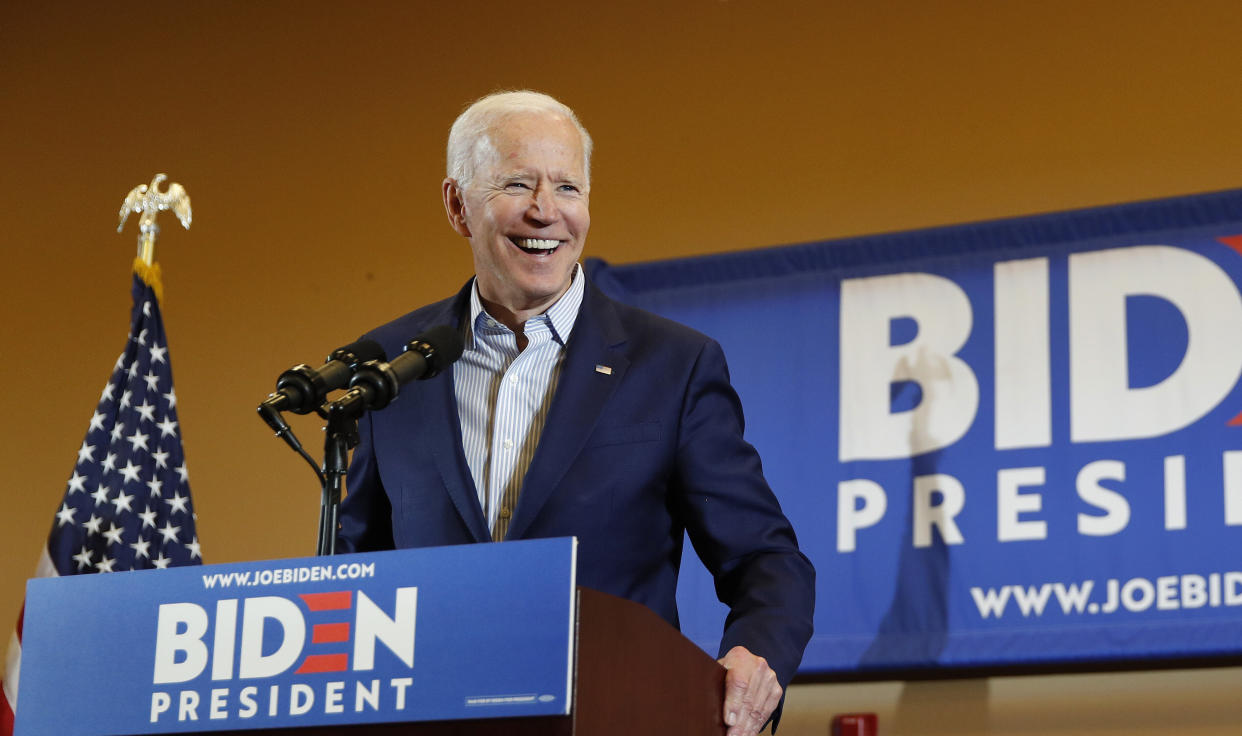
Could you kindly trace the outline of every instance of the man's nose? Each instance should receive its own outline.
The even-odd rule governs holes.
[[[533,194],[528,212],[530,217],[544,224],[553,223],[560,219],[560,213],[553,193],[550,188],[540,186]]]

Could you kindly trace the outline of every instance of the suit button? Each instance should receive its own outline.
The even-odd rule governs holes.
[[[499,512],[499,517],[506,520],[510,518],[510,510],[506,507],[502,507]]]

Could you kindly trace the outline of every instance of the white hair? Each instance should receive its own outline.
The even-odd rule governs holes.
[[[458,116],[450,130],[447,147],[447,176],[456,181],[460,187],[467,188],[474,175],[476,167],[488,156],[496,152],[488,133],[498,124],[513,115],[535,112],[562,116],[571,121],[580,134],[584,163],[585,184],[590,184],[590,162],[593,144],[591,137],[570,108],[549,95],[529,90],[495,92],[477,100]]]

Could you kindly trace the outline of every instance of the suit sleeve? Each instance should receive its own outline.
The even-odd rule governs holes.
[[[374,450],[371,416],[367,413],[359,422],[360,441],[352,456],[346,482],[347,494],[340,508],[340,522],[338,532],[338,550],[343,553],[388,550],[394,548],[392,525],[392,508],[381,479]]]
[[[743,437],[744,422],[740,402],[730,383],[723,352],[717,342],[708,340],[700,351],[684,396],[678,442],[677,483],[687,530],[697,554],[714,577],[716,596],[730,608],[720,647],[720,657],[737,644],[766,659],[783,687],[787,687],[795,672],[812,631],[815,571],[807,558],[799,551],[794,531],[763,476],[759,455]]]

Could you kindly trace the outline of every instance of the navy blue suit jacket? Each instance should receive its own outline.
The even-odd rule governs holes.
[[[717,594],[730,608],[720,652],[739,644],[766,658],[784,687],[793,675],[812,630],[815,570],[798,549],[793,531],[763,477],[757,452],[743,438],[741,405],[730,384],[722,350],[715,341],[680,324],[611,300],[589,283],[569,341],[558,387],[508,531],[507,539],[577,536],[579,540],[578,584],[643,603],[675,626],[679,623],[674,599],[685,531],[714,580]],[[463,450],[451,369],[435,378],[406,385],[390,407],[368,414],[360,423],[361,442],[354,453],[341,512],[340,547],[352,551],[487,542],[490,536]],[[417,310],[369,333],[392,357],[415,336],[440,323],[459,326],[468,311],[469,284],[455,297]]]

